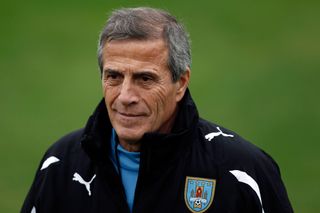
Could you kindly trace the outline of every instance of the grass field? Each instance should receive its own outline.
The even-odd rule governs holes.
[[[267,1],[258,3],[257,1],[166,1],[52,1],[48,2],[31,0],[22,2],[16,1],[2,2],[0,9],[0,72],[1,118],[0,167],[0,211],[5,213],[18,212],[32,181],[40,159],[50,144],[69,131],[82,127],[102,96],[101,92],[96,55],[96,45],[99,33],[106,19],[108,12],[115,8],[145,5],[164,8],[176,15],[184,22],[191,35],[193,59],[191,83],[190,88],[202,116],[237,132],[272,155],[281,167],[282,176],[287,188],[290,199],[296,212],[309,213],[320,213],[320,180],[320,160],[318,134],[320,123],[320,39],[320,5],[318,1]]]

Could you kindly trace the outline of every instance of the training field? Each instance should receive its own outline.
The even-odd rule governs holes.
[[[55,140],[72,130],[82,127],[102,96],[96,54],[98,35],[105,22],[108,12],[114,8],[136,6],[153,6],[167,9],[184,22],[191,35],[193,62],[190,88],[201,116],[238,133],[270,154],[278,163],[295,212],[308,213],[320,213],[320,165],[320,143],[319,139],[320,117],[320,24],[319,1],[287,1],[283,0],[259,1],[173,1],[167,0],[155,1],[61,1],[14,1],[2,2],[0,8],[0,98],[1,121],[0,134],[0,212],[9,213],[19,212],[22,202],[28,191],[42,155]]]

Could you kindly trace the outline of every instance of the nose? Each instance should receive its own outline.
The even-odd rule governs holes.
[[[122,105],[127,106],[129,106],[138,103],[139,99],[139,97],[135,87],[131,81],[129,80],[131,79],[124,79],[123,83],[122,84],[118,98],[118,100]]]

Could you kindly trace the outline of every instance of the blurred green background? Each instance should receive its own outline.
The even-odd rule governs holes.
[[[103,1],[99,0],[87,1],[62,0],[50,1],[13,1],[8,2],[1,1],[0,12],[0,72],[1,118],[0,167],[0,212],[18,212],[30,186],[40,159],[50,144],[69,131],[82,127],[102,96],[96,57],[96,45],[99,33],[110,11],[118,7],[147,6],[159,7],[168,10],[184,22],[191,36],[193,58],[192,75],[190,88],[202,116],[237,132],[272,155],[281,167],[282,176],[295,211],[306,213],[320,212],[319,192],[320,160],[318,135],[320,118],[319,82],[320,78],[320,18],[319,1],[238,1],[234,0],[218,1],[172,1],[168,0],[140,1]]]

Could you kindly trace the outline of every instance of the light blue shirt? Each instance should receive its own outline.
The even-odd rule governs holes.
[[[111,145],[111,159],[116,169],[120,174],[125,192],[128,205],[130,209],[130,212],[132,212],[133,205],[136,185],[139,171],[140,159],[140,152],[130,152],[126,150],[118,143],[117,142],[117,138],[115,130],[113,128],[112,132]]]

